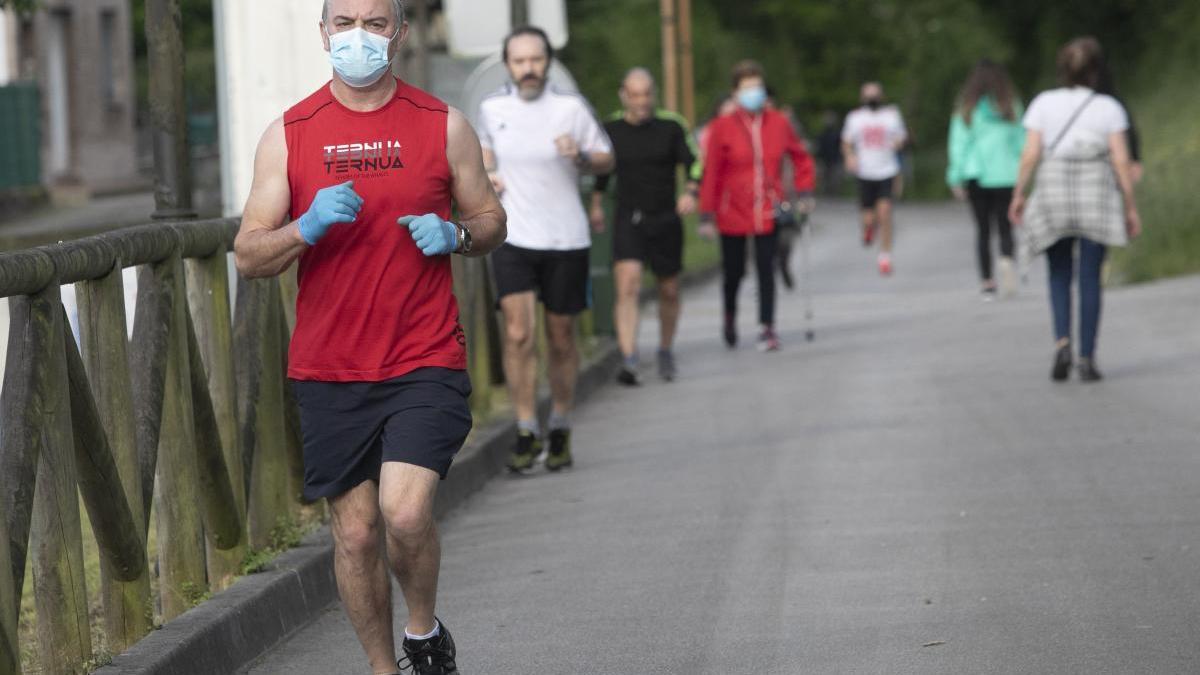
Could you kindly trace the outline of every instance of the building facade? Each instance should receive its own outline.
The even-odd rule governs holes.
[[[122,190],[137,185],[136,100],[131,18],[128,0],[41,0],[37,10],[26,16],[8,12],[0,26],[1,80],[35,82],[39,90],[42,182],[52,192],[70,193],[81,196]]]

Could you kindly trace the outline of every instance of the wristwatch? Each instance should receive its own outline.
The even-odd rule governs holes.
[[[461,255],[466,255],[471,252],[472,244],[472,236],[470,231],[466,226],[455,223],[457,234],[457,244],[455,252]]]
[[[581,167],[587,167],[590,163],[590,153],[584,150],[580,150],[577,155],[575,160],[577,165]]]

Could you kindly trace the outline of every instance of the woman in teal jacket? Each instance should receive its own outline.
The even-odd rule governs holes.
[[[1007,209],[1017,177],[1019,160],[1026,136],[1021,126],[1022,106],[1014,92],[1010,77],[1002,66],[985,59],[978,63],[964,85],[957,108],[951,120],[948,146],[949,158],[946,181],[958,199],[969,199],[976,221],[978,233],[977,246],[979,270],[985,299],[991,300],[998,290],[993,271],[990,239],[993,226],[999,235],[1001,256],[998,264],[1001,288],[1007,297],[1015,293],[1014,246],[1012,227],[1007,215]]]

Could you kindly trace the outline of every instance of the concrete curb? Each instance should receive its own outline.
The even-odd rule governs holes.
[[[308,623],[338,598],[333,572],[331,540],[328,526],[307,537],[301,545],[280,555],[266,571],[242,578],[231,587],[163,626],[94,673],[98,675],[228,675],[239,671]],[[435,512],[440,520],[501,471],[516,436],[515,420],[498,420],[484,427],[456,459],[452,471],[439,488]],[[581,402],[613,378],[621,359],[614,341],[605,339],[581,369],[576,396]],[[550,401],[544,396],[541,405],[546,408]]]

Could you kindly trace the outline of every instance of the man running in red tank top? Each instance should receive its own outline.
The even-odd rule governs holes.
[[[338,591],[375,674],[395,673],[397,666],[425,675],[457,673],[454,639],[434,615],[441,551],[432,513],[435,492],[471,427],[465,342],[452,289],[450,254],[482,256],[505,241],[507,219],[484,169],[479,140],[461,112],[390,75],[390,63],[408,34],[402,0],[326,0],[319,28],[335,74],[330,82],[269,125],[257,149],[253,184],[235,246],[237,269],[248,278],[278,275],[298,260],[299,289],[287,371],[300,409],[304,449],[306,500],[327,499],[331,510]],[[401,664],[395,661],[389,562],[405,597],[408,614]],[[452,201],[462,218],[450,222]]]

